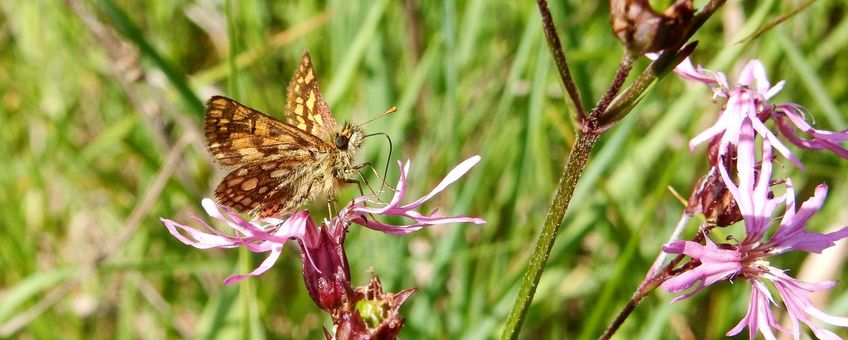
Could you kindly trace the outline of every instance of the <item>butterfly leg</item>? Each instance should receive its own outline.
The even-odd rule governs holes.
[[[365,167],[369,167],[374,174],[381,182],[380,192],[385,187],[389,188],[392,192],[396,192],[398,191],[387,183],[385,178],[379,174],[372,164],[371,164],[367,162],[361,164],[354,167],[357,171],[361,171],[361,169]]]
[[[365,194],[362,187],[362,182],[365,181],[367,186],[367,182],[363,177],[362,180],[350,179],[344,179],[344,182],[348,184],[357,184],[358,188],[360,192],[360,195],[365,196]],[[367,216],[369,215],[376,220],[376,219],[373,215],[369,213],[368,215],[362,215],[361,217],[367,222],[368,217]],[[367,202],[362,203],[367,205],[367,203],[369,202],[365,201]],[[357,172],[360,174],[360,178],[361,176],[362,178],[361,173]],[[372,193],[374,189],[371,189]],[[377,197],[376,194],[373,196]],[[370,189],[370,185],[369,188]]]
[[[361,183],[364,181],[364,177],[362,181],[354,179],[345,179],[345,183],[351,184],[356,183],[360,192],[360,195],[365,196]],[[374,215],[370,213],[367,215],[363,215],[361,216],[367,223],[368,217],[369,215],[376,220],[376,218],[372,216]],[[368,201],[366,201],[362,203],[367,206]],[[373,197],[377,197],[376,195]],[[370,185],[369,188],[370,190]],[[373,193],[373,188],[372,191]]]
[[[385,187],[389,188],[392,192],[396,192],[398,190],[387,184],[385,178],[379,174],[373,166],[373,165],[368,162],[366,162],[355,166],[348,172],[355,172],[359,175],[369,188],[373,195],[379,199],[377,192],[382,193],[383,188]],[[369,182],[365,178],[362,172],[362,168],[368,167],[381,182],[380,190],[376,191],[371,187]]]
[[[364,192],[362,185],[362,181],[355,179],[349,179],[345,178],[344,181],[344,183],[349,184],[356,184],[358,188],[361,197],[366,195]]]
[[[366,186],[368,187],[372,194],[375,198],[379,199],[379,195],[377,193],[370,185],[366,178],[362,175],[361,169],[367,166],[371,166],[368,162],[356,165],[345,171],[345,174],[348,175],[355,173],[361,178],[361,182],[365,182]],[[360,192],[363,196],[360,180],[345,178],[345,183],[352,183],[356,182],[360,187]]]
[[[332,219],[335,215],[334,213],[335,207],[335,199],[333,198],[328,197],[327,202],[328,215],[328,219]]]

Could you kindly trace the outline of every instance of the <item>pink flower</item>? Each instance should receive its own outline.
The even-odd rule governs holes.
[[[802,148],[813,150],[827,149],[835,153],[842,158],[848,159],[848,150],[838,144],[848,140],[848,130],[837,132],[815,129],[806,122],[806,115],[803,107],[793,103],[778,104],[773,106],[770,111],[775,119],[778,130],[789,140],[794,144]],[[796,129],[810,136],[810,140],[796,135]]]
[[[800,335],[799,321],[805,323],[818,338],[833,338],[834,334],[813,324],[812,317],[833,325],[848,327],[848,318],[831,316],[814,307],[808,297],[810,293],[827,289],[836,284],[832,281],[815,284],[799,281],[785,274],[783,270],[770,265],[768,257],[792,251],[799,251],[819,253],[848,235],[848,226],[832,233],[826,234],[806,231],[806,223],[823,205],[827,192],[827,187],[824,183],[817,187],[813,196],[796,209],[794,192],[791,181],[787,179],[785,194],[779,197],[771,197],[772,151],[769,139],[763,139],[763,157],[758,172],[755,162],[755,148],[752,119],[746,116],[741,123],[737,167],[738,185],[733,182],[725,169],[719,169],[740,209],[745,227],[745,238],[738,244],[715,244],[708,238],[705,245],[689,241],[677,241],[664,246],[664,251],[673,254],[684,254],[692,258],[691,268],[682,272],[661,284],[662,288],[672,293],[679,293],[695,287],[693,291],[677,297],[673,301],[678,301],[692,295],[701,289],[721,281],[744,280],[750,284],[752,289],[748,312],[738,325],[728,332],[728,336],[737,334],[747,327],[752,340],[759,331],[768,339],[775,338],[772,329],[791,334],[797,339]],[[771,305],[778,305],[766,284],[766,280],[773,284],[792,322],[792,329],[788,330],[780,326],[772,314]],[[785,204],[785,213],[770,237],[765,237],[772,226],[772,216],[781,202]]]
[[[297,212],[284,221],[274,218],[266,218],[254,221],[245,220],[242,216],[223,206],[219,207],[212,199],[204,198],[201,203],[208,215],[214,219],[224,222],[226,226],[235,231],[236,236],[230,236],[216,230],[197,217],[193,217],[207,232],[163,218],[160,219],[172,235],[183,243],[200,249],[245,247],[252,252],[259,253],[269,253],[268,257],[251,273],[243,275],[233,275],[225,279],[225,284],[232,284],[251,276],[257,276],[270,269],[279,257],[286,241],[293,238],[298,239],[306,238],[306,227],[315,227],[306,211]]]
[[[382,205],[382,207],[368,207],[363,204],[371,200],[367,195],[356,199],[348,206],[347,211],[343,211],[340,215],[347,216],[347,220],[351,221],[369,228],[393,235],[402,235],[410,233],[431,225],[468,222],[476,224],[482,224],[486,222],[481,219],[462,216],[442,217],[436,215],[436,211],[426,215],[414,210],[443,190],[449,185],[457,180],[480,161],[480,156],[474,156],[461,163],[452,170],[448,174],[439,184],[426,195],[408,204],[400,204],[407,192],[407,176],[410,165],[409,160],[402,167],[399,161],[401,171],[395,194],[389,203],[371,202],[375,204]],[[366,218],[368,214],[383,216],[399,216],[413,221],[413,223],[402,225],[393,225]]]
[[[346,257],[343,250],[346,228],[353,222],[375,230],[394,235],[404,235],[432,225],[465,222],[480,224],[485,223],[483,219],[461,216],[440,217],[433,213],[423,214],[415,210],[462,176],[480,160],[480,156],[474,156],[463,162],[451,171],[430,193],[408,204],[400,204],[406,194],[409,161],[402,167],[397,192],[388,204],[379,203],[376,198],[365,196],[356,198],[333,219],[324,223],[320,227],[315,224],[307,211],[295,212],[285,219],[267,218],[251,221],[225,207],[216,205],[211,199],[202,199],[202,205],[210,217],[223,222],[236,233],[232,236],[217,231],[198,218],[193,217],[206,231],[178,223],[164,218],[160,219],[172,235],[185,244],[201,249],[245,247],[252,252],[270,254],[252,273],[230,276],[224,282],[230,285],[251,276],[257,276],[270,269],[279,257],[287,240],[296,240],[300,246],[307,289],[318,305],[326,309],[337,305],[346,292],[344,283],[349,284],[350,276]],[[380,222],[374,219],[379,216],[399,216],[413,221],[404,225],[396,225]],[[369,202],[383,207],[371,207],[365,205]]]
[[[690,140],[690,150],[703,142],[718,143],[717,154],[714,161],[727,154],[730,147],[737,145],[742,137],[740,129],[744,118],[751,119],[754,134],[759,135],[768,140],[779,153],[798,167],[803,169],[801,162],[765,124],[769,117],[776,121],[777,131],[792,143],[802,148],[814,150],[829,149],[841,157],[848,159],[848,150],[838,144],[848,140],[848,131],[834,132],[814,129],[807,123],[803,108],[795,103],[769,104],[769,100],[783,88],[784,80],[772,86],[769,82],[763,64],[758,60],[752,60],[743,68],[736,85],[732,86],[728,83],[726,75],[720,72],[712,72],[704,69],[700,66],[695,67],[688,58],[675,68],[676,73],[686,79],[704,83],[713,89],[714,97],[726,97],[726,103],[716,123]],[[809,139],[799,136],[796,129],[808,135]]]

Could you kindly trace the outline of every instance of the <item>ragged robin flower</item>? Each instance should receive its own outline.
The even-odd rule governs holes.
[[[770,118],[774,120],[779,134],[800,148],[814,150],[827,149],[848,160],[848,150],[838,144],[848,141],[848,130],[839,132],[814,129],[806,120],[810,118],[801,105],[793,103],[785,103],[773,104],[768,101],[783,89],[784,81],[779,82],[773,86],[769,82],[763,64],[758,60],[752,60],[747,63],[740,74],[735,85],[730,85],[725,74],[704,69],[700,66],[695,67],[688,58],[674,68],[677,74],[686,79],[703,83],[712,88],[715,97],[724,97],[726,101],[717,121],[710,127],[690,140],[689,147],[693,150],[697,145],[707,142],[718,145],[711,148],[710,158],[712,165],[723,166],[718,160],[725,156],[730,148],[738,145],[740,139],[749,137],[741,135],[742,119],[750,119],[753,127],[752,134],[758,135],[767,140],[780,154],[798,167],[803,169],[803,165],[778,137],[765,123]]]
[[[823,234],[806,230],[807,221],[823,206],[828,187],[823,183],[817,187],[813,196],[796,209],[794,191],[790,179],[785,181],[785,194],[775,197],[772,192],[772,150],[769,139],[764,139],[762,160],[758,170],[755,162],[756,156],[752,119],[746,116],[741,123],[737,167],[738,184],[727,185],[743,216],[745,236],[741,242],[717,244],[707,238],[705,244],[688,241],[678,241],[665,245],[663,249],[666,253],[686,255],[692,259],[688,267],[660,285],[670,293],[680,293],[695,287],[691,291],[677,297],[674,301],[684,299],[706,287],[722,281],[746,281],[752,288],[747,315],[726,335],[736,335],[747,327],[751,340],[760,332],[768,339],[775,339],[772,329],[793,335],[797,340],[801,332],[799,322],[806,324],[818,338],[838,338],[834,333],[819,327],[812,322],[814,318],[833,325],[848,327],[848,318],[829,315],[812,305],[808,294],[832,288],[836,283],[832,281],[817,283],[802,282],[787,275],[786,270],[771,266],[770,257],[793,251],[820,253],[848,235],[848,226],[831,233]],[[791,329],[787,329],[779,324],[772,311],[772,306],[778,304],[769,287],[768,283],[775,288],[791,322]],[[772,225],[772,216],[782,201],[785,205],[785,213],[777,226]],[[726,182],[733,183],[727,171],[720,167],[720,171]]]

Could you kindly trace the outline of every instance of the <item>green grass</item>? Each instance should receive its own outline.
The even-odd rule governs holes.
[[[286,248],[277,266],[262,277],[227,288],[222,278],[257,264],[263,258],[233,250],[202,251],[181,245],[159,222],[160,215],[187,222],[226,171],[213,164],[202,139],[202,102],[212,94],[225,94],[280,118],[285,101],[284,91],[302,51],[309,50],[326,99],[338,119],[361,122],[395,105],[399,112],[369,124],[366,130],[390,133],[395,145],[389,180],[397,177],[396,160],[412,159],[411,195],[423,194],[460,160],[479,153],[484,159],[471,173],[426,206],[446,213],[483,217],[488,224],[440,226],[402,238],[353,227],[346,244],[354,284],[366,284],[373,267],[388,291],[419,288],[402,312],[407,317],[403,338],[497,338],[515,295],[566,155],[576,136],[533,1],[365,1],[233,2],[229,12],[224,1],[113,1],[53,3],[13,0],[0,3],[0,213],[0,326],[64,288],[70,289],[14,335],[38,338],[144,338],[185,337],[320,338],[330,319],[314,306],[304,289],[296,247]],[[683,209],[667,188],[686,194],[706,167],[703,147],[689,154],[686,141],[713,121],[717,109],[706,88],[669,76],[656,85],[633,112],[599,141],[576,193],[521,334],[525,338],[596,338],[634,290]],[[772,80],[788,81],[777,99],[806,105],[821,129],[848,129],[848,58],[848,7],[844,2],[823,0],[752,42],[737,44],[747,34],[791,9],[790,2],[730,2],[696,36],[695,62],[735,74],[750,57],[762,59]],[[701,339],[721,336],[744,315],[748,291],[742,284],[722,284],[671,306],[669,293],[652,293],[620,330],[622,338],[679,338],[691,332]],[[551,8],[583,100],[594,104],[611,79],[623,51],[609,30],[607,2],[556,2]],[[803,152],[804,174],[783,163],[780,172],[792,176],[799,198],[806,199],[818,183],[827,182],[831,189],[827,205],[810,223],[817,231],[848,224],[843,202],[848,201],[848,162],[828,153]],[[823,300],[832,314],[848,315],[848,289],[841,283]],[[377,139],[367,144],[359,159],[382,165],[389,147]],[[795,274],[820,256],[779,257],[777,265]],[[843,255],[834,249],[825,263],[835,273],[827,278],[845,280]],[[88,276],[79,274],[97,254],[118,245]],[[339,198],[346,201],[359,193],[351,187]]]

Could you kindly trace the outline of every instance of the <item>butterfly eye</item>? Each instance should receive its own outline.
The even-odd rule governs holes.
[[[336,137],[335,144],[337,148],[342,150],[347,149],[348,143],[349,140],[347,136],[343,135],[340,135]]]

